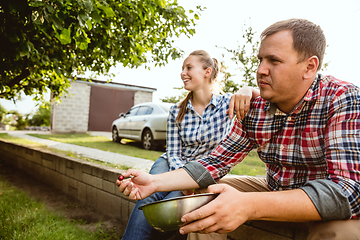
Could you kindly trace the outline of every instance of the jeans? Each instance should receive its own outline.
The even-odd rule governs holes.
[[[156,201],[175,197],[184,196],[180,191],[176,191],[172,192],[157,192],[146,198],[141,200],[138,200],[135,205],[129,218],[125,232],[121,240],[148,240],[146,239],[157,240],[168,239],[176,233],[176,231],[162,232],[155,229],[149,225],[143,213],[143,211],[138,209],[142,205]],[[149,173],[154,175],[170,171],[169,170],[168,161],[161,157],[156,160],[151,169]]]

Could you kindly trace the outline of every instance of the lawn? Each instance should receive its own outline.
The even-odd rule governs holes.
[[[93,136],[89,134],[28,134],[28,135],[36,137],[55,141],[82,146],[86,147],[93,148],[105,151],[117,153],[129,156],[137,157],[141,158],[148,159],[155,161],[163,152],[146,150],[141,148],[139,144],[133,141],[129,140],[121,144],[113,142],[107,138],[103,136]]]
[[[61,216],[46,209],[44,204],[38,201],[31,199],[27,194],[12,186],[0,177],[0,239],[19,239],[23,240],[42,239],[68,239],[85,240],[92,239],[96,240],[101,239],[115,239],[114,234],[105,233],[100,229],[98,229],[94,232],[90,232],[85,230],[80,227],[82,221],[71,221],[62,216]],[[120,239],[118,236],[116,239]]]
[[[102,136],[93,136],[89,134],[29,134],[29,135],[40,138],[72,144],[88,147],[110,152],[113,152],[125,155],[147,159],[155,161],[163,152],[145,150],[141,148],[139,144],[129,140],[121,143],[121,144],[113,142],[107,138]],[[265,165],[259,158],[256,152],[252,151],[243,161],[232,169],[230,173],[237,175],[265,176]],[[22,144],[36,146],[36,144],[24,139],[19,139],[17,139],[6,134],[0,134],[0,138],[2,138]],[[103,163],[99,161],[95,162],[122,169],[126,169],[127,167]],[[85,159],[73,153],[67,152],[66,155],[73,157],[78,157],[84,160],[93,161],[90,159]],[[51,151],[61,152],[62,151],[51,149]],[[37,146],[40,147],[50,149],[45,146]],[[24,142],[20,142],[24,140]]]

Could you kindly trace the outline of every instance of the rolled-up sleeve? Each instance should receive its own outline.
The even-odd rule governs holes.
[[[311,184],[305,185],[304,189],[311,187],[313,190],[306,190],[310,196],[315,196],[312,200],[317,207],[321,216],[328,220],[328,209],[335,209],[340,207],[339,203],[347,205],[340,208],[342,213],[338,212],[338,217],[332,219],[341,219],[351,217],[345,212],[350,209],[352,218],[360,217],[360,183],[359,185],[360,176],[360,97],[358,89],[351,88],[333,99],[329,109],[329,116],[325,138],[325,155],[327,163],[327,179],[336,184],[337,188],[333,187],[332,184]],[[323,197],[315,192],[322,192],[322,195],[328,195]],[[342,195],[346,197],[348,201],[344,201]],[[326,207],[320,207],[320,205],[326,205]]]

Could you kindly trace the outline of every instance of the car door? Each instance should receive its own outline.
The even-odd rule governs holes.
[[[121,137],[131,137],[131,126],[133,119],[136,115],[139,109],[139,107],[133,107],[125,114],[120,118],[118,124],[117,122],[118,134]]]
[[[131,133],[132,137],[141,140],[141,132],[145,123],[147,122],[152,111],[152,108],[148,106],[140,106],[139,111],[137,111],[136,116],[135,115],[132,119],[131,126]]]

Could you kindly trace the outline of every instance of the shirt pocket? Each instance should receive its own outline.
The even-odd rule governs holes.
[[[313,162],[316,163],[323,162],[325,153],[324,144],[324,135],[322,131],[318,130],[319,131],[309,132],[304,131],[301,135],[299,147],[299,151],[301,155],[299,157],[304,159],[307,163]]]

